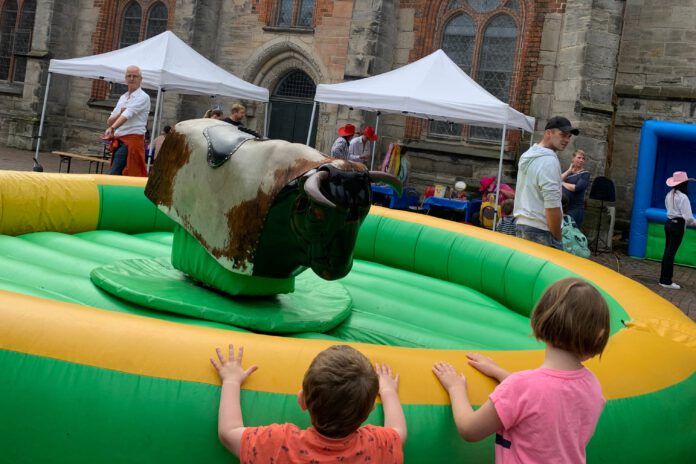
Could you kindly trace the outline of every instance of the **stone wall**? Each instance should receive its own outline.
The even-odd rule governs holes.
[[[617,217],[625,227],[628,222],[632,205],[640,132],[644,120],[651,119],[696,123],[696,10],[696,0],[646,0],[627,2],[616,83],[617,109],[614,132],[610,140],[613,146],[609,172],[617,185]]]

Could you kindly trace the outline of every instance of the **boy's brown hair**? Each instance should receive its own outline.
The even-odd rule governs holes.
[[[537,304],[531,317],[531,325],[536,338],[546,342],[555,347],[572,353],[579,357],[591,357],[602,353],[608,341],[610,333],[610,315],[607,303],[597,289],[585,281],[577,278],[565,278],[551,285],[545,292]]]
[[[335,345],[319,353],[312,362],[303,379],[303,395],[313,425],[320,434],[332,438],[342,438],[357,430],[366,419],[374,406],[379,387],[378,377],[370,362],[363,354],[351,347],[344,345]]]
[[[514,199],[510,198],[508,198],[502,202],[501,209],[503,216],[509,216],[513,213],[514,207]]]

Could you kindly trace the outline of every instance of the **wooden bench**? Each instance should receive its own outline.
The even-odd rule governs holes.
[[[104,156],[92,155],[87,155],[70,152],[58,151],[52,151],[51,154],[60,156],[59,171],[57,172],[61,172],[63,163],[67,163],[67,167],[66,172],[70,173],[71,165],[71,160],[76,159],[90,162],[89,163],[88,173],[91,173],[92,165],[95,164],[95,173],[103,173],[104,166],[110,162],[110,160]]]

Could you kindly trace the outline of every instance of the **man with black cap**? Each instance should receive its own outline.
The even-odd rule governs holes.
[[[514,215],[517,220],[516,236],[558,249],[563,249],[561,228],[563,215],[561,205],[562,192],[561,183],[561,169],[557,153],[564,150],[568,144],[572,135],[579,135],[579,130],[573,127],[568,119],[557,116],[551,118],[546,125],[542,140],[531,147],[520,157],[517,181]]]

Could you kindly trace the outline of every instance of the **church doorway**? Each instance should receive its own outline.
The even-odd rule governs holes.
[[[294,69],[281,78],[270,98],[270,116],[269,137],[300,143],[306,143],[308,134],[316,86],[310,77],[303,71]],[[314,146],[316,138],[317,113],[309,145]]]

